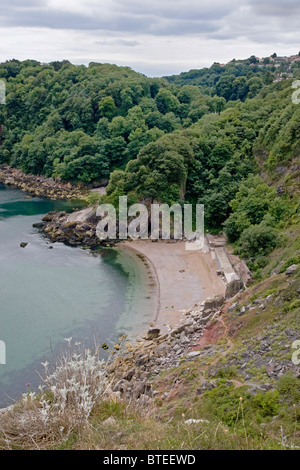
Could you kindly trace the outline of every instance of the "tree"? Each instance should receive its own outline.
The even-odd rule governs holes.
[[[114,100],[112,96],[108,96],[103,98],[102,98],[99,103],[99,113],[101,117],[105,117],[110,120],[111,119],[112,119],[116,112],[116,106]]]
[[[155,99],[158,110],[163,114],[165,114],[171,112],[177,113],[176,112],[179,108],[180,103],[179,102],[176,96],[173,95],[172,92],[167,89],[161,88],[157,95]]]

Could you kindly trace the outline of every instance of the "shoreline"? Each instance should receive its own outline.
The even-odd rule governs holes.
[[[46,176],[23,173],[20,169],[11,167],[6,165],[0,165],[0,183],[10,186],[15,186],[20,189],[27,192],[32,197],[40,197],[54,200],[61,199],[84,199],[88,193],[87,188],[57,179],[44,177]]]
[[[121,249],[126,252],[130,251],[135,255],[139,257],[144,264],[144,267],[150,269],[153,276],[151,277],[149,273],[147,273],[148,280],[154,277],[156,286],[155,288],[156,292],[155,297],[155,312],[153,320],[153,323],[156,323],[158,320],[161,307],[161,303],[160,300],[161,296],[160,291],[160,284],[158,274],[155,266],[151,259],[135,247],[130,246],[124,243],[115,248],[119,250]]]
[[[224,296],[226,288],[226,284],[217,273],[218,267],[217,263],[210,251],[205,250],[185,251],[185,243],[181,241],[171,243],[167,243],[163,241],[153,242],[150,240],[135,240],[133,241],[125,241],[119,244],[120,248],[128,249],[134,252],[139,256],[146,258],[154,273],[157,283],[157,312],[155,322],[155,326],[163,331],[176,327],[179,324],[182,317],[182,311],[199,305],[209,297]]]

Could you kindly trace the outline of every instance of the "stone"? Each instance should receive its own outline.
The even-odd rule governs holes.
[[[21,242],[20,245],[20,247],[24,248],[29,244],[26,242]]]
[[[160,329],[156,328],[152,328],[148,330],[148,332],[143,334],[142,336],[144,340],[150,341],[157,338],[160,334]]]
[[[243,282],[239,279],[235,279],[233,280],[227,284],[225,294],[225,298],[227,299],[233,297],[244,288],[244,286]]]
[[[180,343],[182,344],[186,344],[190,343],[190,340],[184,333],[183,331],[180,336]]]
[[[199,395],[203,393],[204,391],[211,390],[215,388],[216,388],[216,383],[213,381],[205,381],[197,391],[198,396]]]
[[[126,380],[122,379],[115,384],[113,388],[113,392],[120,392],[124,393],[126,391],[128,383]]]
[[[47,222],[49,222],[53,220],[57,213],[56,211],[51,211],[42,218],[42,221]]]
[[[239,315],[244,315],[249,309],[248,307],[242,306],[239,312]]]
[[[134,349],[133,345],[129,342],[125,342],[124,347],[125,347],[127,352],[132,352]]]
[[[187,325],[182,325],[176,328],[171,332],[171,336],[173,337],[179,334],[185,330],[185,326]]]
[[[209,321],[214,315],[214,312],[212,312],[212,313],[205,317],[200,319],[199,324],[202,326],[206,325]]]
[[[40,222],[32,224],[33,229],[34,228],[41,229],[43,228],[45,224],[43,222]]]
[[[214,296],[216,297],[206,299],[206,300],[204,303],[204,307],[202,317],[206,316],[206,314],[208,314],[213,310],[218,310],[222,305],[224,301],[224,297],[222,296]]]
[[[238,306],[238,302],[234,302],[228,309],[228,312],[234,311]]]
[[[193,351],[189,352],[186,356],[186,358],[190,359],[196,357],[200,356],[202,353],[202,351]]]
[[[139,405],[143,406],[141,407],[146,407],[151,405],[152,403],[152,399],[148,396],[144,394],[141,394],[139,398]]]
[[[135,382],[134,386],[133,384],[132,394],[135,399],[137,399],[143,394],[144,394],[146,386],[144,382],[140,381],[141,382],[137,381],[139,382]]]
[[[131,369],[127,371],[125,376],[124,377],[125,380],[130,381],[132,381],[130,380],[134,377],[135,373],[135,369]]]
[[[291,265],[288,269],[287,267],[287,270],[285,271],[285,275],[290,276],[294,274],[297,270],[298,269],[298,265],[296,264]]]
[[[140,355],[136,360],[136,365],[139,366],[145,365],[148,361],[149,363],[149,354],[143,354],[145,355]]]
[[[111,416],[111,417],[108,418],[104,421],[102,423],[103,426],[110,426],[115,425],[117,421],[116,420],[115,418]]]

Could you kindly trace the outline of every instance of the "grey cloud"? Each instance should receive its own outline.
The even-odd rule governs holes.
[[[247,9],[238,9],[227,18],[219,23],[219,29],[208,34],[207,37],[211,39],[222,40],[247,40],[259,44],[270,44],[274,43],[291,44],[291,35],[297,38],[300,27],[300,4],[295,0],[288,0],[284,3],[280,0],[248,0],[243,6]]]
[[[155,17],[141,17],[126,15],[120,15],[111,19],[93,18],[74,13],[69,13],[58,11],[49,11],[46,13],[40,10],[24,11],[19,15],[10,16],[5,18],[0,13],[0,25],[3,27],[14,27],[18,26],[29,27],[45,27],[53,29],[97,30],[158,35],[179,35],[200,33],[213,31],[218,28],[211,23],[203,21],[171,20],[162,20]]]
[[[190,0],[186,2],[155,1],[146,5],[141,2],[117,0],[111,3],[111,8],[105,10],[105,16],[101,8],[87,10],[86,15],[47,7],[46,3],[33,0],[25,3],[18,0],[14,0],[0,9],[0,26],[5,27],[14,27],[18,26],[29,27],[45,27],[53,29],[98,30],[125,32],[158,35],[170,35],[174,34],[181,35],[207,32],[216,30],[215,21],[226,16],[231,10],[230,1],[211,0],[209,6]],[[171,6],[166,8],[166,3]]]
[[[24,0],[9,0],[9,2],[6,0],[0,0],[0,13],[4,10],[9,9],[16,7],[26,8],[29,7],[37,7],[46,6],[47,2],[46,0],[25,0],[25,3]]]
[[[249,1],[249,5],[254,14],[272,17],[280,17],[278,18],[287,17],[294,17],[294,15],[300,14],[300,5],[299,0],[253,0]]]
[[[138,0],[117,0],[118,10],[125,11],[131,14],[143,16],[154,16],[171,20],[176,19],[196,21],[194,20],[214,20],[223,18],[231,12],[235,7],[233,0],[212,0],[209,2],[199,2],[199,0],[190,0],[183,2],[184,1],[164,0],[166,1],[157,0],[145,3]]]
[[[95,41],[95,45],[96,44],[104,46],[118,46],[133,47],[137,46],[141,44],[139,41],[132,40],[116,39],[114,40],[101,40]]]
[[[55,30],[102,31],[107,35],[120,35],[129,33],[134,40],[114,40],[120,42],[113,42],[98,44],[104,45],[133,47],[138,45],[134,38],[135,33],[141,35],[146,34],[154,36],[179,36],[196,35],[208,40],[213,39],[217,40],[246,38],[254,42],[263,42],[268,43],[274,41],[288,42],[289,33],[294,31],[295,38],[300,26],[300,0],[240,0],[237,4],[236,0],[212,0],[208,1],[192,0],[153,0],[146,2],[139,0],[111,0],[105,4],[79,0],[85,8],[84,13],[61,10],[55,7],[50,8],[46,0],[10,0],[10,2],[0,0],[0,26],[9,28],[13,27],[48,28]]]

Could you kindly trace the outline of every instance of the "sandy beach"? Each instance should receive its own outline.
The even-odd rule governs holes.
[[[173,243],[167,243],[163,241],[153,242],[150,240],[137,240],[122,242],[122,246],[146,257],[155,272],[158,285],[157,293],[158,297],[158,310],[155,325],[163,330],[168,325],[174,326],[180,322],[180,310],[188,308],[200,303],[208,297],[219,295],[224,295],[226,286],[224,282],[216,272],[218,268],[212,252],[205,250],[186,251],[184,242],[180,241]]]

